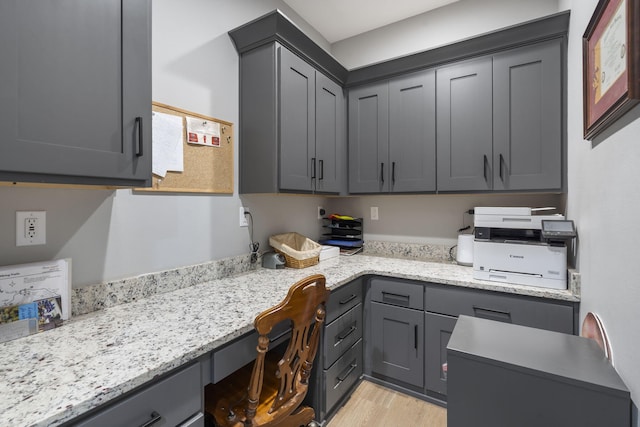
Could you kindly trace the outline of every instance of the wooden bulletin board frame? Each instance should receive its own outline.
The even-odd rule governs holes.
[[[203,193],[232,194],[234,190],[233,123],[195,113],[157,102],[152,102],[152,111],[179,116],[183,118],[183,126],[186,130],[186,117],[192,117],[219,123],[221,128],[220,147],[214,147],[199,145],[187,144],[186,131],[183,133],[184,167],[184,172],[168,171],[164,179],[154,174],[152,178],[152,186],[147,188],[136,188],[136,191],[161,192]]]

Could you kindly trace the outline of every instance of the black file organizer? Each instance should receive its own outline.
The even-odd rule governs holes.
[[[343,250],[355,253],[362,249],[363,245],[363,218],[345,219],[323,218],[325,233],[323,233],[323,237],[320,241],[321,244],[341,247],[341,252]]]

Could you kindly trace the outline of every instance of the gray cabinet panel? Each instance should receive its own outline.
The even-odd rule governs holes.
[[[280,95],[279,99],[280,117],[280,189],[310,191],[312,187],[312,182],[315,157],[315,69],[294,54],[283,48],[278,49],[280,76]]]
[[[561,39],[522,48],[495,55],[493,60],[494,118],[494,144],[493,163],[497,171],[494,175],[494,190],[560,189],[562,185],[562,75],[561,58],[562,52]]]
[[[363,353],[362,340],[360,340],[348,350],[328,369],[323,371],[323,382],[325,386],[325,393],[326,413],[330,413],[334,407],[345,395],[357,381],[362,374],[362,363]]]
[[[405,192],[436,191],[436,145],[435,133],[436,127],[435,120],[436,116],[435,107],[435,70],[428,70],[389,80],[389,153],[391,165],[391,192]]]
[[[454,316],[465,315],[484,318],[570,334],[574,333],[574,311],[572,305],[544,300],[484,291],[432,285],[425,288],[425,310],[432,312]]]
[[[421,342],[424,336],[424,312],[375,302],[371,302],[371,329],[372,373],[381,375],[385,377],[418,387],[422,387],[424,383],[423,375],[424,371],[423,342]]]
[[[154,425],[173,426],[188,420],[202,409],[202,401],[203,387],[200,380],[200,365],[197,363],[169,376],[107,408],[98,412],[97,414],[74,425],[80,427],[140,426],[160,416]]]
[[[0,4],[0,51],[5,59],[0,65],[0,79],[3,83],[0,93],[0,129],[4,137],[0,152],[0,179],[49,182],[106,183],[129,185],[145,185],[151,179],[151,49],[151,2],[147,1],[66,2],[64,6],[57,2],[28,2],[12,0]]]
[[[349,91],[349,135],[348,139],[349,149],[349,193],[374,193],[385,192],[389,190],[389,172],[390,168],[388,154],[389,145],[388,124],[388,84],[385,82],[354,89]]]
[[[317,72],[315,86],[316,113],[315,120],[315,156],[316,160],[315,169],[315,191],[323,192],[339,193],[344,183],[344,169],[346,161],[346,113],[345,108],[346,100],[342,88],[327,77]]]
[[[457,320],[457,317],[441,315],[432,313],[425,313],[425,384],[427,391],[434,392],[444,396],[447,394],[447,374],[443,366],[447,363],[447,346]]]
[[[380,277],[375,277],[370,280],[370,300],[378,302],[420,310],[424,308],[424,286],[419,283],[413,283],[397,279],[384,278]]]
[[[279,160],[278,137],[278,116],[276,100],[278,88],[275,83],[277,79],[276,54],[278,44],[271,44],[253,50],[243,54],[240,60],[240,134],[239,155],[240,159],[239,178],[240,193],[274,193],[278,191],[278,168]]]
[[[601,426],[630,426],[632,404],[629,391],[595,342],[586,338],[462,316],[458,321],[448,347],[448,370],[449,390],[447,426],[452,427],[480,426],[501,427],[521,427],[557,426],[568,427]]]
[[[331,323],[326,326],[324,334],[324,351],[323,355],[324,361],[323,365],[325,369],[330,367],[340,356],[362,337],[363,330],[362,319],[362,303],[358,305]]]
[[[488,190],[492,188],[493,175],[491,166],[492,154],[492,59],[488,57],[455,64],[437,70],[437,162],[438,166],[437,185],[439,191],[474,190]]]
[[[243,53],[240,60],[240,174],[240,193],[314,192],[337,193],[343,190],[345,173],[343,163],[346,155],[345,100],[342,89],[292,52],[277,43],[272,43]]]
[[[326,308],[326,324],[328,324],[363,301],[362,278],[358,278],[346,285],[332,291]]]

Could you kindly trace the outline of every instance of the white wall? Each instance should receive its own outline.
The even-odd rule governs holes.
[[[316,217],[317,197],[265,197],[244,201],[237,194],[237,150],[235,156],[235,194],[231,196],[134,194],[131,190],[109,191],[105,190],[48,189],[0,187],[0,266],[67,257],[73,259],[73,286],[77,287],[248,253],[249,229],[238,227],[238,207],[244,204],[251,206],[256,224],[255,239],[265,242],[268,235],[285,231],[296,230],[311,236],[317,235],[319,227]],[[222,0],[153,0],[153,100],[214,117],[233,122],[238,142],[238,55],[226,32],[279,7],[319,44],[328,48],[328,43],[279,0],[226,1]],[[19,210],[47,210],[47,244],[43,246],[15,247],[15,212]]]
[[[581,321],[589,310],[599,314],[611,340],[615,366],[632,393],[632,400],[640,401],[640,322],[637,317],[640,304],[640,265],[638,261],[637,238],[640,233],[638,214],[640,210],[640,146],[638,138],[640,131],[640,108],[636,107],[591,143],[582,139],[582,36],[597,4],[597,0],[571,0],[562,3],[571,8],[571,16],[568,58],[568,156],[569,163],[567,209],[570,217],[575,220],[579,235],[577,264],[582,277]],[[640,426],[635,409],[633,425]]]
[[[460,1],[420,15],[356,36],[334,43],[331,48],[333,54],[346,68],[351,69],[433,48],[558,12],[558,0],[460,0]]]

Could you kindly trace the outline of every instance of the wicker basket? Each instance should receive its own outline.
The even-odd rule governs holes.
[[[319,256],[322,246],[310,239],[297,233],[293,232],[270,236],[269,242],[276,252],[281,253],[284,257],[286,266],[292,268],[304,268],[319,264]]]

